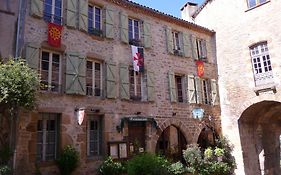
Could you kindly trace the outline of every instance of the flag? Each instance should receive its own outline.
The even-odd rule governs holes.
[[[197,69],[197,73],[198,77],[203,77],[204,75],[204,65],[203,61],[196,61]]]
[[[59,25],[52,23],[48,23],[48,44],[55,47],[60,47],[61,45],[61,40],[62,28],[64,28],[60,25]]]
[[[133,65],[134,71],[139,72],[144,72],[144,49],[141,47],[133,46],[132,44],[131,49],[132,47],[132,53]]]
[[[79,125],[81,125],[84,119],[85,114],[85,110],[83,109],[78,109],[77,114],[77,120]]]

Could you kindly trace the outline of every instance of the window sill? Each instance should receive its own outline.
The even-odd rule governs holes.
[[[1,10],[0,8],[0,13],[6,13],[4,14],[15,16],[15,13],[7,10]]]
[[[270,84],[269,84],[258,86],[254,88],[254,91],[258,97],[261,93],[264,93],[270,91],[271,91],[275,94],[277,92],[276,88],[276,84],[272,83]]]
[[[250,11],[261,6],[266,4],[270,2],[270,0],[269,0],[265,2],[257,5],[253,7],[249,8],[246,10],[244,11],[246,12]]]
[[[100,41],[104,41],[104,37],[103,36],[99,36],[92,34],[88,34],[90,35],[92,39]]]

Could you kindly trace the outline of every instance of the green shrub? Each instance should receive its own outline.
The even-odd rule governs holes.
[[[0,175],[11,175],[12,173],[12,171],[10,167],[6,165],[1,165],[0,168]]]
[[[59,158],[56,162],[59,168],[61,175],[69,175],[77,168],[79,161],[79,154],[73,146],[69,145],[67,145],[63,150]]]
[[[169,171],[171,175],[182,175],[186,173],[187,171],[183,164],[181,162],[177,162],[172,164],[169,166]]]
[[[8,164],[8,162],[13,154],[13,153],[9,146],[8,145],[4,145],[0,150],[0,164]]]
[[[204,175],[229,175],[233,174],[236,167],[235,159],[234,158],[231,154],[232,150],[232,148],[228,141],[224,138],[222,139],[217,141],[217,145],[216,145],[215,149],[214,149],[210,147],[205,150],[203,155],[203,157],[199,147],[196,145],[189,145],[187,149],[183,151],[184,158],[187,164],[188,168],[187,168],[190,173]]]
[[[110,157],[108,157],[101,165],[99,169],[99,173],[102,175],[118,175],[122,174],[125,170],[124,166],[119,162],[114,162],[112,158]]]
[[[127,169],[128,171],[128,175],[160,175],[158,174],[165,175],[169,175],[169,169],[168,169],[170,165],[169,161],[161,156],[157,156],[153,154],[148,153],[144,153],[136,156],[128,162]]]

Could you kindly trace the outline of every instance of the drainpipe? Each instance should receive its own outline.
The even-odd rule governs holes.
[[[21,16],[22,10],[21,12],[22,6],[22,0],[19,0],[18,16],[17,21],[17,26],[16,41],[15,55],[15,59],[17,59],[19,56],[18,49],[19,51],[19,41],[20,35],[19,37],[20,33],[20,28],[21,20]],[[24,27],[23,25],[22,27]]]

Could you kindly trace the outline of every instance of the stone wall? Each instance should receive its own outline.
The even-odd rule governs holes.
[[[278,55],[281,45],[280,39],[281,37],[280,32],[275,29],[280,28],[280,15],[278,7],[281,5],[281,1],[269,1],[255,8],[248,9],[247,1],[234,1],[214,0],[208,2],[201,12],[197,15],[195,20],[197,24],[203,25],[216,31],[216,41],[218,64],[219,80],[221,101],[222,119],[222,126],[223,134],[227,136],[235,146],[234,154],[238,165],[236,172],[239,175],[245,174],[244,169],[244,164],[248,164],[252,162],[243,162],[243,158],[241,144],[241,139],[246,138],[238,132],[240,127],[238,121],[244,111],[252,105],[264,101],[273,101],[280,102],[281,98],[280,91],[280,76],[281,72],[280,65],[281,62]],[[274,77],[274,85],[278,93],[275,93],[271,90],[265,93],[260,93],[258,97],[254,91],[262,87],[256,87],[255,84],[249,49],[250,46],[262,41],[267,41]],[[257,173],[249,167],[249,175]],[[248,154],[250,157],[255,155]]]

